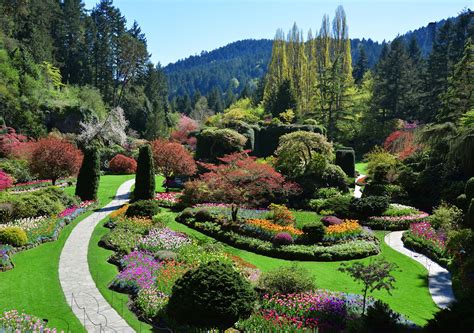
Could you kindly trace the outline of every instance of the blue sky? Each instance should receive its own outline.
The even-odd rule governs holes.
[[[330,14],[331,20],[336,7],[343,4],[348,20],[350,38],[371,38],[376,41],[391,40],[397,35],[423,26],[430,22],[457,15],[463,8],[472,7],[472,0],[348,0],[344,1],[316,0],[142,0],[115,0],[113,4],[119,8],[130,25],[135,20],[139,23],[147,37],[149,50],[155,63],[159,62],[163,65],[199,53],[203,50],[211,50],[237,40],[251,38],[273,38],[276,29],[282,28],[287,32],[295,21],[306,33],[308,29],[319,30],[321,19],[324,14]],[[91,9],[99,0],[85,0],[86,8]]]

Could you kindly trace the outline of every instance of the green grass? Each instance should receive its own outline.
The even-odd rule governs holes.
[[[302,229],[304,225],[314,222],[319,221],[323,216],[311,211],[292,211],[293,214],[296,220],[295,226],[300,229]]]
[[[138,320],[134,313],[130,311],[127,305],[129,299],[128,295],[114,291],[108,288],[109,284],[118,273],[118,268],[114,265],[107,262],[108,259],[114,252],[100,247],[98,244],[102,236],[108,233],[110,230],[104,227],[106,220],[101,221],[94,231],[89,244],[88,257],[89,268],[98,289],[111,306],[124,318],[131,327],[140,332],[151,332],[151,326]],[[164,178],[161,176],[156,176],[156,191],[164,191],[162,184]]]
[[[57,328],[64,331],[81,332],[85,331],[81,324],[71,310],[64,296],[60,285],[58,271],[60,254],[66,240],[76,225],[92,212],[89,212],[80,216],[62,230],[58,241],[43,244],[33,249],[21,252],[13,256],[14,269],[0,274],[0,311],[15,309],[49,320],[48,326]],[[112,199],[120,185],[125,181],[131,178],[130,176],[102,176],[98,194],[101,207],[105,205]],[[67,188],[65,192],[74,193],[74,188]]]
[[[375,232],[381,243],[381,247],[382,253],[377,257],[383,257],[387,260],[395,263],[399,266],[399,270],[393,274],[396,279],[396,289],[392,291],[392,295],[382,291],[373,292],[373,296],[378,298],[387,303],[396,311],[402,313],[407,318],[418,324],[422,325],[426,323],[438,309],[432,300],[431,296],[427,287],[427,270],[421,265],[415,261],[393,250],[383,242],[384,232]],[[300,262],[301,265],[306,268],[313,274],[317,287],[320,288],[351,293],[361,293],[361,287],[345,274],[337,270],[341,262]],[[272,258],[239,249],[226,245],[226,251],[234,255],[236,255],[253,264],[263,271],[267,271],[283,265],[289,265],[291,261]],[[178,231],[184,232],[200,240],[206,240],[213,239],[201,233],[177,222],[175,222],[168,226]],[[358,261],[367,262],[371,260],[369,257]]]
[[[368,163],[363,162],[359,162],[355,164],[356,171],[357,171],[361,174],[367,175],[367,167]]]

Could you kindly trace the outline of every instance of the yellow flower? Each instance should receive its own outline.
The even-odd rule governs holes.
[[[302,235],[303,233],[302,231],[292,226],[281,226],[264,219],[250,219],[246,221],[249,224],[254,225],[263,229],[273,232],[285,232],[289,233],[293,235]]]
[[[344,220],[343,224],[327,226],[326,230],[326,234],[331,235],[345,233],[350,233],[360,231],[361,227],[358,222],[357,220]]]

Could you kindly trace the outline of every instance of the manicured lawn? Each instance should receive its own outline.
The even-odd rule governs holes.
[[[409,319],[418,324],[423,324],[432,317],[437,310],[427,287],[427,272],[425,268],[413,260],[393,250],[383,242],[384,232],[376,232],[377,236],[381,242],[382,253],[378,256],[383,257],[387,260],[395,263],[399,266],[399,270],[393,274],[396,279],[396,289],[392,291],[392,296],[386,293],[381,291],[374,292],[373,295],[387,303],[395,310],[403,314]],[[352,293],[361,293],[360,285],[351,280],[348,276],[342,273],[337,270],[341,262],[301,262],[301,265],[307,268],[313,275],[317,286],[321,288]],[[230,253],[238,256],[255,265],[263,271],[266,271],[284,265],[289,265],[291,261],[266,257],[226,245],[226,250]],[[169,227],[184,232],[201,240],[209,240],[210,238],[192,229],[177,222],[173,222]],[[366,258],[359,261],[367,262],[372,259]]]
[[[118,270],[116,266],[107,262],[108,259],[114,252],[106,249],[99,246],[98,243],[103,235],[107,234],[110,230],[103,226],[107,219],[105,219],[95,228],[89,245],[88,258],[89,268],[97,287],[103,296],[122,317],[138,332],[151,332],[152,327],[138,320],[134,313],[129,310],[127,304],[129,299],[128,295],[111,290],[108,287],[110,283],[118,273]],[[156,178],[156,187],[157,191],[164,191],[164,189],[161,185],[164,177],[158,176]]]
[[[15,309],[49,320],[49,326],[57,328],[61,331],[84,332],[82,325],[72,312],[63,294],[59,280],[58,270],[60,254],[66,240],[73,229],[80,221],[90,214],[90,212],[79,217],[62,230],[58,241],[43,244],[33,249],[21,252],[13,256],[14,269],[0,274],[0,311]],[[99,189],[99,195],[100,205],[103,206],[110,202],[120,185],[125,181],[131,178],[131,176],[102,176]],[[74,188],[66,188],[67,192],[74,193]]]
[[[293,214],[296,219],[295,227],[296,225],[296,227],[301,229],[304,225],[314,222],[319,221],[323,216],[318,214],[314,212],[306,211],[292,211]]]
[[[368,163],[362,162],[358,162],[360,163],[356,163],[355,166],[356,170],[361,174],[362,174],[366,175],[367,173],[367,167]]]

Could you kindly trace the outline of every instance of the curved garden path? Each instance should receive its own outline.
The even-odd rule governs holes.
[[[428,282],[429,290],[433,300],[438,307],[442,308],[446,308],[449,304],[455,300],[452,288],[451,274],[444,268],[424,255],[414,252],[404,247],[402,240],[403,231],[389,232],[385,237],[384,240],[390,247],[399,252],[422,264],[428,271]]]
[[[126,322],[110,305],[105,299],[97,288],[89,270],[88,262],[87,258],[90,239],[95,228],[99,222],[112,212],[128,201],[129,194],[130,190],[134,183],[134,180],[130,180],[123,183],[119,188],[113,201],[106,206],[93,213],[82,221],[75,227],[67,240],[61,253],[59,265],[59,276],[62,289],[66,299],[76,316],[84,326],[88,332],[135,332]]]
[[[361,174],[356,178],[355,183],[356,181],[355,187],[354,194],[353,194],[355,198],[359,198],[363,195],[362,194],[361,186],[357,185],[357,181],[362,178],[366,176],[366,175]]]

